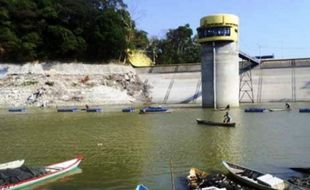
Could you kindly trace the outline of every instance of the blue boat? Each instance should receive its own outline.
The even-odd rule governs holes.
[[[140,109],[140,113],[150,113],[163,112],[167,112],[168,110],[168,108],[158,107],[148,106],[150,107],[145,107]]]
[[[266,112],[269,110],[265,108],[248,108],[243,111],[248,112]]]
[[[57,108],[57,112],[78,112],[78,108],[76,107],[64,107],[60,108]]]
[[[136,190],[149,190],[147,187],[142,184],[139,184],[136,188]]]
[[[26,110],[26,108],[9,108],[8,111],[11,112],[25,112]]]
[[[102,108],[96,107],[98,108],[90,108],[86,109],[86,112],[102,112]]]
[[[122,112],[134,112],[136,110],[132,107],[126,107],[128,108],[124,108],[123,107]]]
[[[310,108],[300,108],[299,111],[301,113],[310,113]]]

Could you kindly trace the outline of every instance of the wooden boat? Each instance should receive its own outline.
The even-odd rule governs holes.
[[[14,190],[22,188],[25,188],[38,183],[41,182],[46,181],[46,180],[55,178],[68,173],[78,168],[78,166],[83,158],[82,156],[77,156],[76,158],[62,162],[42,167],[42,170],[44,170],[44,172],[42,175],[34,176],[30,178],[21,180],[17,180],[16,182],[10,183],[5,183],[2,185],[0,185],[0,189],[3,190]]]
[[[149,190],[145,185],[141,184],[139,184],[138,186],[137,184],[136,190]]]
[[[196,120],[198,124],[202,124],[211,126],[215,126],[230,127],[234,127],[236,123],[232,122],[234,123],[229,123],[217,122],[204,120],[197,118]]]
[[[26,110],[26,108],[9,108],[8,111],[11,112],[25,112]]]
[[[149,107],[145,107],[140,109],[140,113],[153,113],[164,112],[168,112],[168,108],[160,107],[161,106],[156,107],[150,106]]]
[[[20,167],[24,164],[24,160],[18,160],[9,162],[1,164],[0,165],[0,170],[8,169],[12,169]]]
[[[134,112],[136,110],[132,107],[126,107],[128,108],[124,108],[123,107],[122,112]]]
[[[235,178],[244,183],[255,188],[263,190],[296,190],[298,189],[300,190],[304,188],[302,188],[292,184],[287,181],[284,180],[270,174],[266,174],[241,166],[224,161],[222,163],[226,168]]]

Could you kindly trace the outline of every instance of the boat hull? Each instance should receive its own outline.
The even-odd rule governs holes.
[[[76,107],[65,107],[61,108],[57,108],[57,112],[78,112],[78,108]]]
[[[243,111],[247,112],[268,112],[268,110],[264,108],[248,108]]]
[[[310,108],[300,108],[299,111],[301,113],[310,113]]]
[[[134,112],[136,110],[133,108],[130,107],[122,109],[122,112]]]
[[[88,108],[87,110],[86,108],[86,112],[102,112],[102,108]]]
[[[44,167],[45,169],[48,173],[41,176],[35,177],[25,180],[12,184],[1,186],[0,187],[1,190],[16,190],[22,188],[28,187],[53,178],[63,175],[67,173],[76,169],[82,160],[83,158],[79,156],[74,159],[62,162],[55,164],[49,165]]]
[[[198,124],[200,124],[212,126],[228,127],[235,127],[236,123],[228,123],[216,122],[210,121],[199,119],[197,118],[196,120]]]
[[[143,113],[141,114],[146,113],[166,113],[168,112],[168,108],[158,107],[147,107],[140,109],[140,113]]]
[[[260,178],[267,174],[265,174],[251,169],[250,169],[223,161],[222,163],[229,172],[232,175],[238,180],[248,185],[261,190],[282,190],[291,189],[288,184],[283,181],[283,185],[282,186],[278,188],[274,188],[263,184],[258,182],[258,181],[255,179]],[[249,173],[250,173],[251,176],[247,176],[242,174],[246,172]]]

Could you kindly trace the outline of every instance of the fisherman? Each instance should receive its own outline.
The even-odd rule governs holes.
[[[287,110],[291,109],[290,108],[290,103],[289,105],[286,101],[285,105]]]
[[[223,124],[224,123],[230,123],[231,119],[231,117],[228,112],[229,111],[227,111],[224,116]]]

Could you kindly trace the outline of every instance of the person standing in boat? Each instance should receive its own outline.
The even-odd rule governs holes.
[[[223,124],[224,123],[230,123],[231,121],[231,116],[230,116],[228,111],[227,111],[224,116]]]

